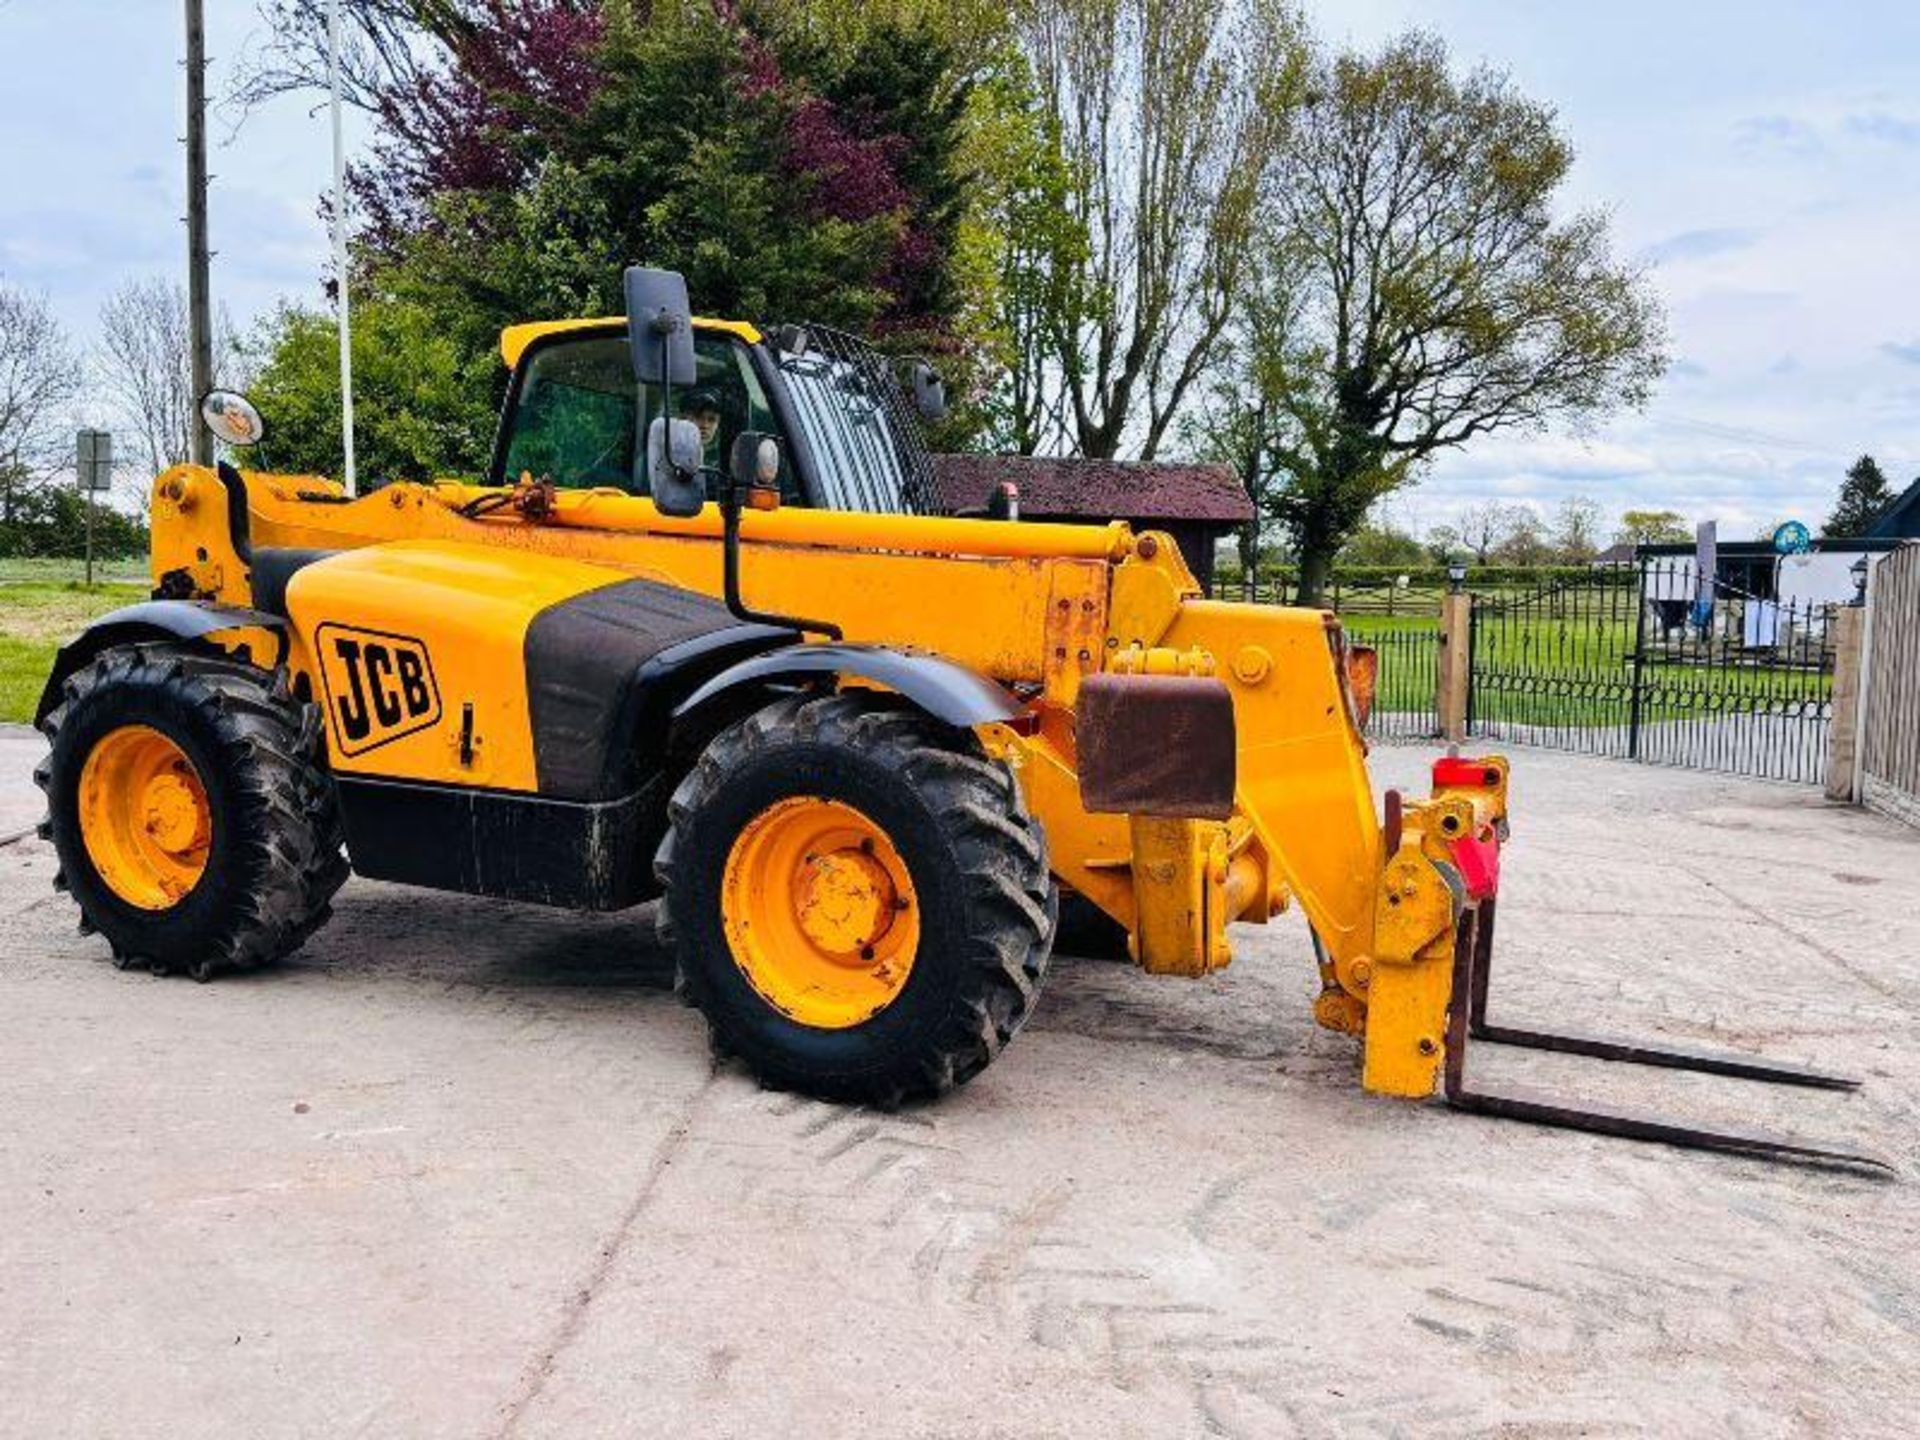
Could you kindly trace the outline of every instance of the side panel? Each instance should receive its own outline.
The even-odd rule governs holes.
[[[331,762],[336,772],[531,792],[539,786],[523,651],[529,625],[546,608],[625,578],[603,567],[508,550],[433,542],[401,542],[349,551],[299,570],[286,589],[296,639],[294,662],[312,681],[314,697],[326,708]]]
[[[354,871],[364,876],[433,888],[573,908],[612,910],[635,904],[656,892],[650,868],[652,844],[645,841],[650,816],[658,809],[658,796],[648,790],[600,803],[570,802],[492,791],[341,776],[337,785]]]

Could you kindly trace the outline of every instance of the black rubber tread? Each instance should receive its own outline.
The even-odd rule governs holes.
[[[1009,769],[986,758],[973,736],[877,694],[833,693],[781,698],[719,734],[699,757],[669,801],[669,828],[654,861],[663,896],[657,915],[661,940],[676,951],[681,994],[707,1017],[717,1053],[741,1058],[765,1084],[828,1098],[887,1106],[935,1096],[971,1079],[992,1062],[1029,1017],[1047,976],[1058,905],[1043,832]],[[778,1012],[754,991],[733,959],[720,922],[719,879],[740,823],[783,794],[822,793],[855,805],[884,826],[906,860],[923,907],[920,951],[905,990],[878,1016],[845,1030],[808,1029]]]
[[[285,670],[269,671],[181,646],[145,643],[106,650],[65,681],[61,701],[40,724],[51,749],[33,777],[48,796],[49,811],[39,833],[54,843],[61,862],[53,883],[78,901],[82,933],[100,932],[109,942],[115,966],[206,978],[265,965],[294,952],[331,916],[330,901],[349,874],[334,784],[326,768],[321,712],[292,694]],[[214,839],[203,878],[177,904],[164,911],[145,911],[124,902],[95,873],[80,833],[74,794],[88,748],[109,729],[135,723],[153,725],[182,746],[197,767],[214,813]]]

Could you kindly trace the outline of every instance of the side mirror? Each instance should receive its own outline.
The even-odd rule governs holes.
[[[647,453],[651,498],[661,514],[676,518],[689,518],[698,514],[706,501],[706,488],[701,473],[703,449],[698,428],[691,420],[657,417],[649,424]]]
[[[637,381],[645,384],[687,386],[696,382],[695,354],[689,297],[684,277],[677,272],[633,266],[624,271],[624,287],[633,370]]]
[[[944,382],[931,363],[923,359],[913,361],[911,372],[911,391],[916,408],[922,419],[930,423],[944,419],[948,412]]]
[[[243,395],[232,391],[212,390],[202,400],[200,406],[201,418],[208,429],[216,438],[229,445],[238,447],[258,444],[264,437],[264,422],[256,407]]]
[[[736,490],[777,489],[781,458],[779,443],[773,436],[761,432],[743,431],[734,439],[729,458],[729,475]]]

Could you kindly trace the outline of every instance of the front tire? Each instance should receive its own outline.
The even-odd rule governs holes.
[[[983,1071],[1025,1022],[1045,980],[1057,904],[1043,835],[1010,771],[986,758],[971,735],[873,696],[836,695],[782,698],[720,734],[705,750],[670,800],[670,828],[656,859],[662,935],[676,951],[683,993],[706,1015],[719,1049],[738,1056],[768,1085],[834,1099],[886,1105],[937,1095]]]
[[[196,980],[263,965],[293,952],[330,916],[330,899],[348,875],[334,789],[326,769],[319,711],[291,695],[284,675],[165,643],[111,648],[66,680],[61,701],[41,723],[51,751],[34,776],[47,795],[49,812],[40,834],[54,843],[61,864],[54,885],[70,892],[81,910],[81,930],[103,934],[118,966],[191,974]]]

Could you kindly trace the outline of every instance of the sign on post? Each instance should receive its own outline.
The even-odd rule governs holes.
[[[103,492],[111,489],[112,467],[112,436],[110,432],[83,428],[78,433],[78,484],[83,491]]]
[[[110,432],[83,428],[77,435],[77,478],[79,487],[86,499],[86,529],[85,533],[86,585],[91,586],[93,582],[93,565],[94,495],[111,489],[112,469],[112,437]]]

